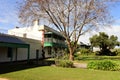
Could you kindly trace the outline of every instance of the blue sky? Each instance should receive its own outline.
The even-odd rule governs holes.
[[[114,24],[119,24],[120,26],[120,2],[116,3],[115,3],[113,7],[110,7],[110,10],[109,10],[114,19],[115,19],[116,23]]]
[[[4,29],[7,30],[13,28],[18,25],[19,25],[18,20],[17,14],[17,10],[16,5],[17,7],[16,2],[18,0],[0,0],[0,29]]]
[[[0,32],[7,32],[7,30],[14,28],[16,26],[20,26],[20,23],[19,25],[17,14],[18,14],[17,10],[17,6],[16,2],[20,0],[0,0]],[[115,3],[114,7],[110,7],[110,12],[113,17],[114,20],[115,18],[115,23],[111,26],[113,27],[109,29],[105,29],[103,30],[102,29],[99,31],[104,31],[105,32],[109,34],[112,34],[118,36],[118,37],[120,41],[120,2],[116,2],[118,3]],[[80,40],[86,41],[88,41],[88,36],[89,38],[91,34],[92,35],[96,33],[97,32],[92,32],[89,36],[89,34],[84,35],[80,38],[82,39]],[[86,40],[85,40],[85,37],[83,36],[87,36],[86,37]],[[84,37],[83,39],[82,37],[83,37]]]

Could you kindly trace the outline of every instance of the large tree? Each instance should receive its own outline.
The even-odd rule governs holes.
[[[43,18],[41,19],[45,20],[50,23],[65,37],[68,47],[70,54],[69,59],[72,60],[74,59],[73,55],[77,47],[77,43],[81,35],[85,34],[85,33],[90,31],[97,27],[105,25],[105,24],[110,22],[111,18],[108,12],[108,4],[110,5],[110,2],[115,0],[24,0],[24,1],[20,7],[20,13],[19,15],[22,22],[27,23],[27,22],[32,23],[33,20],[39,19]],[[72,39],[74,43],[71,43]],[[107,3],[108,1],[109,3]]]
[[[101,52],[101,55],[110,55],[110,49],[112,49],[116,46],[119,46],[120,44],[119,40],[118,42],[118,37],[113,35],[109,36],[105,33],[103,32],[99,32],[99,35],[95,35],[90,38],[90,42],[93,47],[99,47]]]

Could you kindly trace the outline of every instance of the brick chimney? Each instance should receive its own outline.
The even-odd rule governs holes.
[[[39,19],[33,21],[33,26],[38,26],[39,24]]]

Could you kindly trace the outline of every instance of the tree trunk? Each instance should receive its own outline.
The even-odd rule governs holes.
[[[67,41],[69,52],[69,60],[72,61],[74,60],[74,49],[70,41],[70,40],[67,39]]]
[[[73,48],[69,48],[70,53],[69,54],[69,60],[72,61],[74,60],[74,55],[73,51],[74,53]]]
[[[70,53],[69,56],[69,60],[72,61],[74,60],[74,57],[72,53]]]

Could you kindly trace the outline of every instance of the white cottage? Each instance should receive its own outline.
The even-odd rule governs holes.
[[[10,35],[4,34],[0,34],[0,64],[1,62],[5,62],[20,61],[34,59],[36,59],[36,52],[39,54],[37,57],[42,58],[41,53],[41,46],[40,41],[31,39],[24,38]]]

